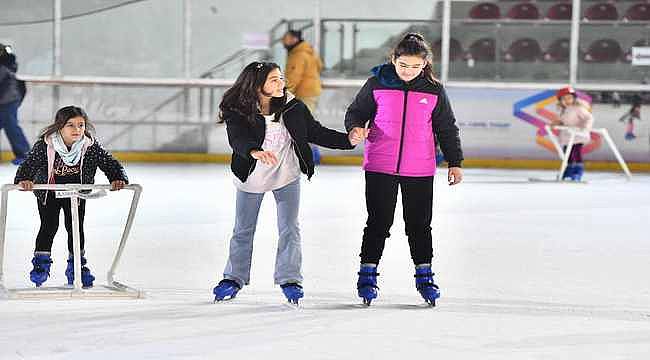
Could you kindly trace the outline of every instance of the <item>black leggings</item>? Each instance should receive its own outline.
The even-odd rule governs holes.
[[[394,215],[397,199],[398,187],[401,189],[405,230],[409,243],[411,256],[415,265],[420,264],[431,263],[433,255],[431,227],[432,215],[433,177],[406,177],[370,172],[366,172],[366,201],[368,217],[364,233],[360,257],[362,263],[378,264],[383,252],[386,238],[390,236],[389,232],[394,220]]]
[[[569,163],[582,163],[583,161],[582,154],[582,150],[583,144],[574,144],[569,155]],[[564,152],[566,152],[567,146],[563,147]]]
[[[57,199],[54,195],[54,191],[48,191],[46,203],[45,205],[40,201],[37,200],[39,213],[41,221],[40,229],[36,239],[36,252],[51,252],[53,241],[59,226],[60,210],[63,208],[65,225],[68,235],[68,250],[71,255],[73,252],[73,234],[72,225],[71,202],[69,198],[65,198]],[[78,206],[80,237],[81,249],[83,254],[84,245],[85,241],[83,228],[85,211],[85,199],[79,199],[79,208]]]

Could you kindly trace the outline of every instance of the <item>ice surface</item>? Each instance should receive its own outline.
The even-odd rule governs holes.
[[[319,167],[311,182],[302,182],[301,227],[304,254],[305,298],[301,310],[290,309],[272,278],[277,237],[273,197],[267,195],[262,207],[255,244],[251,286],[245,287],[233,301],[213,305],[211,289],[221,278],[234,218],[234,187],[227,165],[126,165],[131,181],[144,185],[141,205],[116,279],[147,291],[146,300],[80,300],[0,301],[0,359],[399,359],[646,359],[650,351],[650,235],[650,175],[638,175],[629,183],[618,173],[586,173],[587,184],[529,183],[528,177],[553,178],[552,172],[468,169],[464,184],[450,188],[444,181],[444,168],[436,180],[434,206],[434,268],[442,293],[436,308],[425,308],[413,285],[413,272],[399,206],[380,268],[380,296],[370,308],[362,308],[355,292],[360,240],[365,220],[363,172],[357,167]],[[30,193],[10,193],[5,270],[5,285],[13,288],[28,287],[31,254],[39,224],[35,200]],[[130,193],[122,192],[88,203],[86,225],[88,262],[101,283],[113,257],[129,204]],[[62,223],[54,245],[52,276],[46,285],[61,285],[65,280],[65,233]],[[0,183],[11,183],[16,167],[0,164]],[[107,181],[98,173],[98,183]]]

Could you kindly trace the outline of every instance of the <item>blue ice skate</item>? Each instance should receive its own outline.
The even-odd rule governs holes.
[[[219,282],[219,284],[213,289],[213,293],[215,296],[214,302],[219,302],[221,301],[234,299],[241,288],[239,284],[236,281],[228,279],[224,279]]]
[[[50,254],[39,254],[34,256],[32,260],[33,268],[30,272],[30,280],[35,283],[36,287],[40,287],[48,278],[50,274],[50,270],[52,262]]]
[[[415,276],[415,284],[418,291],[424,300],[431,306],[435,306],[436,299],[440,298],[440,292],[438,286],[434,283],[433,278],[434,274],[431,269],[431,265],[421,265],[416,267]]]
[[[380,273],[377,273],[377,269],[376,265],[372,264],[361,264],[360,269],[358,273],[359,277],[357,282],[358,296],[362,298],[365,305],[370,306],[371,303],[378,295],[377,277]]]
[[[582,180],[582,178],[584,171],[584,164],[582,163],[578,163],[573,165],[574,166],[572,175],[571,176],[571,180],[576,181],[578,182]]]
[[[281,285],[281,288],[284,294],[287,299],[291,304],[298,305],[300,299],[304,297],[304,294],[302,286],[296,283],[286,283]]]
[[[92,287],[95,279],[90,270],[86,265],[88,260],[83,256],[81,258],[81,273],[82,287],[87,288]],[[69,285],[74,285],[74,259],[72,256],[67,259],[67,267],[65,271],[65,275],[67,279]]]
[[[575,173],[576,169],[574,164],[570,163],[571,164],[568,164],[562,176],[562,180],[565,181],[567,181],[572,180]]]

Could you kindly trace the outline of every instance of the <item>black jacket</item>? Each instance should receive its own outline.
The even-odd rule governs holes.
[[[399,78],[393,64],[383,64],[372,69],[374,76],[370,77],[359,92],[347,111],[345,118],[345,126],[348,131],[355,127],[364,127],[367,121],[373,121],[376,114],[377,108],[373,92],[377,90],[388,89],[398,89],[406,91],[416,91],[429,93],[437,95],[439,100],[432,113],[432,129],[449,167],[460,167],[463,159],[458,127],[449,100],[443,87],[439,82],[432,82],[422,75],[406,83]]]
[[[128,178],[122,165],[107,151],[95,140],[94,143],[88,147],[83,157],[83,168],[81,169],[82,177],[81,182],[84,184],[94,184],[96,171],[98,167],[104,172],[110,182],[117,180],[122,180],[128,183]],[[26,180],[30,180],[37,184],[47,184],[49,175],[48,172],[48,164],[47,145],[42,138],[36,142],[24,162],[19,166],[13,183],[17,184],[21,181]],[[33,192],[40,202],[44,202],[47,192],[42,190],[38,190]],[[55,151],[55,158],[59,156]]]
[[[316,121],[304,103],[297,99],[293,99],[286,104],[283,110],[282,119],[292,139],[292,146],[298,158],[301,170],[310,179],[314,172],[314,164],[312,152],[308,143],[312,143],[329,148],[346,150],[354,148],[349,142],[347,134],[326,128]],[[259,150],[263,151],[262,147],[265,137],[266,126],[264,117],[260,114],[256,115],[254,125],[242,115],[232,111],[224,111],[222,116],[225,121],[229,143],[233,151],[231,165],[232,171],[239,180],[245,182],[254,169],[257,161],[250,154],[251,150]]]
[[[13,69],[4,65],[0,64],[0,105],[3,105],[17,101],[21,102],[25,95],[26,90],[24,81],[16,79],[15,73],[15,69]]]

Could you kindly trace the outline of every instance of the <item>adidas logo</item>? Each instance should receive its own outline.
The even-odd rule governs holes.
[[[428,104],[428,102],[427,98],[423,98],[418,102],[421,104]]]

